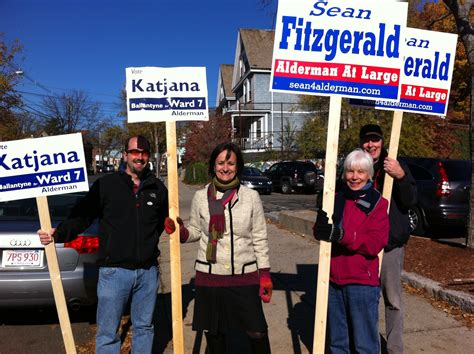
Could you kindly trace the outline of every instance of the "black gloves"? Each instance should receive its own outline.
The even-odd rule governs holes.
[[[316,239],[331,242],[337,242],[341,241],[344,235],[344,230],[338,226],[329,224],[329,220],[327,214],[324,210],[320,209],[317,213],[317,216],[315,224],[313,227],[313,234]]]

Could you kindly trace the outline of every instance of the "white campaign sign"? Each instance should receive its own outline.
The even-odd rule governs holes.
[[[412,28],[406,28],[404,65],[401,80],[401,94],[399,102],[379,100],[369,102],[365,100],[350,100],[351,104],[374,107],[381,109],[418,113],[441,116],[445,116],[447,112],[456,51],[457,38],[456,34],[424,30]]]
[[[206,71],[206,67],[177,67],[171,68],[151,67],[126,68],[127,115],[129,123],[142,122],[209,120],[208,112]]]
[[[89,190],[82,138],[80,133],[73,134],[31,139],[0,142],[0,201],[4,201],[22,199]]]
[[[334,95],[371,99],[382,99],[396,100],[399,95],[400,74],[403,62],[401,41],[404,37],[407,15],[407,3],[393,2],[342,0],[320,1],[296,0],[279,0],[274,44],[270,90],[299,94]]]

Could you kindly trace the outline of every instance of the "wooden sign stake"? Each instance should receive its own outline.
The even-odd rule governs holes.
[[[399,143],[400,136],[403,116],[403,111],[394,111],[392,125],[390,140],[390,144],[388,152],[388,157],[395,159],[397,158]],[[390,208],[390,203],[393,185],[393,178],[386,173],[384,179],[383,197],[388,200],[389,204],[388,208]],[[384,251],[382,250],[379,254],[379,275],[381,272],[381,270]]]
[[[339,96],[331,96],[330,100],[327,141],[326,150],[325,177],[323,195],[323,209],[327,214],[330,221],[333,213],[335,192],[336,172],[341,106],[342,98]],[[326,325],[328,301],[329,279],[331,248],[331,242],[321,241],[320,246],[318,269],[316,306],[313,346],[313,354],[323,354],[325,351],[325,345]]]
[[[76,352],[72,330],[67,307],[62,283],[57,255],[54,241],[45,246],[45,252],[55,301],[66,353],[71,354],[75,354]],[[51,230],[51,223],[47,198],[46,196],[42,196],[36,198],[41,228],[43,230]]]
[[[180,354],[184,353],[183,327],[182,324],[182,304],[181,281],[180,237],[179,234],[179,226],[176,231],[170,235],[170,260],[171,282],[172,312],[173,348],[174,354]],[[168,184],[169,217],[174,220],[177,226],[176,219],[179,215],[178,179],[177,170],[176,133],[176,121],[166,121],[166,128],[167,156]]]

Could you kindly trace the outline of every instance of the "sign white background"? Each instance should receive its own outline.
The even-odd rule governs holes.
[[[424,88],[424,94],[429,96],[429,92],[440,90],[446,90],[447,98],[445,103],[443,112],[434,112],[430,107],[430,101],[423,102],[425,105],[420,107],[407,109],[390,103],[390,106],[385,106],[376,101],[376,107],[381,109],[392,110],[398,110],[406,112],[414,112],[432,115],[442,116],[446,115],[448,105],[456,52],[457,38],[456,34],[424,30],[412,28],[406,28],[406,41],[404,41],[404,46],[405,60],[409,57],[413,58],[428,59],[431,63],[432,70],[436,71],[439,75],[439,68],[441,63],[446,60],[446,53],[450,54],[449,66],[447,69],[448,80],[441,80],[437,74],[437,78],[423,78],[421,74],[418,76],[411,75],[407,76],[403,70],[401,78],[401,99],[403,99],[404,94],[408,89],[407,85],[418,87],[416,93],[420,94],[420,86]],[[435,53],[439,52],[439,58],[437,67],[435,67]],[[406,97],[405,102],[409,103],[410,97]],[[427,45],[421,40],[426,40],[430,43]],[[425,66],[424,64],[419,70],[420,73]],[[417,97],[411,97],[415,101]],[[408,43],[412,43],[412,45],[407,46]],[[417,45],[413,45],[415,40]]]
[[[129,123],[143,122],[180,121],[209,120],[208,107],[208,97],[206,75],[206,67],[173,67],[169,68],[155,67],[132,67],[126,69],[127,114]],[[145,109],[132,110],[131,103],[132,101],[156,105],[154,109],[150,105]],[[133,81],[135,81],[135,89],[139,80],[142,80],[139,86],[143,91],[137,90],[133,91],[134,86]],[[194,89],[187,90],[186,87],[190,88],[194,88],[198,87],[198,90]]]
[[[3,158],[3,162],[7,167],[0,165],[0,201],[23,199],[51,195],[82,191],[88,191],[89,187],[82,138],[80,133],[71,134],[39,138],[0,142],[0,154]],[[63,153],[67,157],[69,152],[75,152],[78,161],[47,165],[35,164],[34,155],[38,161],[44,161],[47,154],[51,161],[54,154]],[[8,187],[22,180],[38,184],[35,186],[22,188],[14,190]],[[13,168],[14,161],[21,162],[22,168]],[[60,190],[63,185],[72,188]],[[25,156],[29,156],[28,163],[25,163]],[[40,179],[45,183],[39,183]],[[51,191],[47,189],[57,189]]]
[[[308,63],[325,64],[329,63],[338,64],[360,65],[394,69],[400,72],[403,62],[402,43],[406,26],[407,12],[407,3],[391,2],[332,0],[325,7],[325,13],[318,16],[309,15],[314,9],[314,5],[318,1],[298,0],[280,0],[277,14],[270,90],[293,93],[323,95],[337,94],[347,97],[365,97],[369,99],[377,99],[360,94],[348,94],[334,91],[330,92],[304,92],[283,88],[285,89],[275,87],[274,82],[275,64],[276,60],[284,60],[299,61]],[[385,24],[385,39],[393,32],[395,24],[400,26],[400,56],[391,58],[384,56],[375,56],[363,55],[362,50],[364,39],[360,43],[361,52],[357,53],[342,53],[339,49],[335,56],[330,61],[326,57],[327,52],[324,48],[324,38],[322,39],[323,47],[321,51],[303,50],[295,50],[294,46],[298,37],[296,29],[290,25],[289,27],[292,33],[288,38],[288,49],[280,49],[280,43],[285,36],[283,32],[283,16],[291,16],[304,19],[303,23],[297,25],[301,37],[304,37],[306,23],[311,21],[311,29],[324,29],[326,34],[329,30],[347,31],[351,32],[358,31],[364,33],[372,31],[375,35],[380,33],[379,25]],[[361,9],[371,11],[370,19],[357,18]],[[360,84],[360,80],[354,79],[350,83]],[[397,99],[392,97],[377,97],[388,99]],[[310,47],[314,37],[312,33],[311,37]],[[338,40],[343,42],[342,35]],[[332,80],[328,76],[327,81]],[[339,12],[333,9],[338,8]],[[304,43],[304,39],[299,42]],[[340,82],[345,82],[343,78]]]

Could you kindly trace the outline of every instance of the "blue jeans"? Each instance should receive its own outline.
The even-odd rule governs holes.
[[[154,327],[152,322],[158,287],[158,268],[154,266],[147,269],[140,269],[132,270],[116,267],[100,267],[97,293],[98,297],[97,318],[96,350],[97,354],[120,354],[121,341],[118,331],[121,318],[130,298],[131,301],[132,341],[132,353],[151,353],[154,334]]]
[[[339,286],[330,282],[328,305],[328,313],[327,340],[326,347],[330,353],[371,353],[378,354],[380,350],[378,324],[378,307],[380,296],[380,288],[378,287],[357,284]]]

